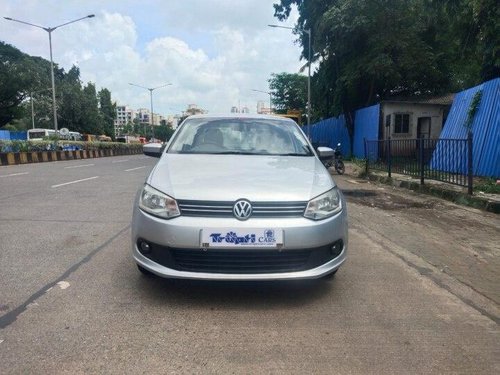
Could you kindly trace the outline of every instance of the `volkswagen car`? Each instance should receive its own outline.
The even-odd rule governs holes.
[[[189,117],[179,126],[166,147],[145,145],[145,153],[161,157],[137,194],[132,217],[132,253],[141,273],[169,278],[213,280],[273,280],[312,279],[332,276],[346,259],[348,240],[347,212],[344,197],[320,159],[323,154],[331,153],[332,149],[324,148],[314,149],[300,127],[292,120],[276,116],[239,114],[228,116],[199,115]]]

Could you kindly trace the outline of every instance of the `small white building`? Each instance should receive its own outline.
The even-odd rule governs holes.
[[[380,103],[380,132],[379,139],[404,139],[427,138],[439,138],[442,129],[451,105],[453,101],[453,95],[448,95],[443,97],[425,100],[385,100]]]

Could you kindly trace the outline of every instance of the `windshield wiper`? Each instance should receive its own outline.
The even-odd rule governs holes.
[[[220,152],[211,152],[208,154],[223,155],[258,155],[258,153],[253,152],[235,151],[224,151]]]
[[[275,154],[278,156],[312,156],[312,154],[296,153],[283,153],[279,154]]]

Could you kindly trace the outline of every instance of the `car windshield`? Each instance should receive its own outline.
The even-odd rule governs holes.
[[[304,136],[296,124],[292,122],[280,120],[252,118],[197,118],[186,120],[167,152],[172,153],[207,154],[231,154],[309,156],[313,155]]]

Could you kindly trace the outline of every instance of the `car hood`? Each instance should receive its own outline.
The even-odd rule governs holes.
[[[190,200],[233,201],[243,198],[252,201],[307,201],[333,188],[335,185],[328,171],[316,157],[245,155],[173,154],[164,154],[151,173],[147,181],[151,186],[176,199]]]

